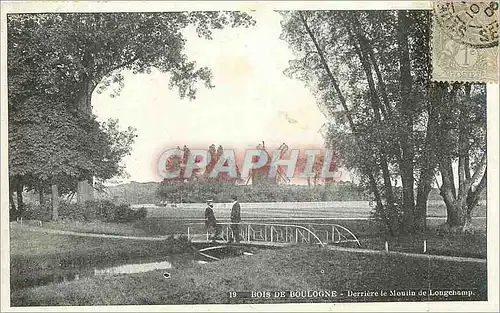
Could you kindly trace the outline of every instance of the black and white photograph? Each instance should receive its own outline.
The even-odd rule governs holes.
[[[204,310],[333,311],[337,310],[402,311],[498,311],[498,159],[498,2],[358,1],[307,2],[87,1],[2,1],[1,28],[1,95],[2,311],[84,308],[94,311],[139,310]]]

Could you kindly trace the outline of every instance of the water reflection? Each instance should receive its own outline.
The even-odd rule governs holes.
[[[130,263],[117,266],[102,268],[82,268],[78,269],[72,268],[61,268],[57,271],[48,275],[34,275],[32,277],[16,280],[17,279],[11,280],[11,288],[14,290],[37,286],[46,285],[52,283],[58,283],[79,280],[85,277],[103,276],[112,275],[127,274],[142,273],[157,270],[168,269],[172,269],[172,263],[167,261],[159,261],[161,262],[139,263]]]
[[[112,267],[101,269],[94,269],[94,275],[98,276],[105,275],[130,274],[137,273],[142,273],[156,270],[165,269],[169,269],[173,267],[170,262],[165,261],[163,262],[142,263],[134,264],[128,264]]]
[[[242,256],[252,256],[257,250],[250,248],[226,245],[222,246],[209,246],[202,247],[202,248],[191,256],[182,259],[179,263],[179,257],[168,257],[168,261],[164,261],[167,257],[162,257],[163,260],[153,259],[146,260],[142,259],[143,264],[138,259],[128,261],[136,263],[119,264],[115,262],[114,264],[108,264],[108,267],[86,266],[78,266],[73,263],[64,263],[57,261],[56,265],[52,267],[51,271],[45,272],[34,272],[30,275],[22,277],[11,276],[11,289],[15,290],[54,283],[58,283],[100,276],[141,273],[158,270],[173,269],[173,262],[176,268],[183,268],[184,262],[195,262],[199,264],[205,264],[227,258]]]

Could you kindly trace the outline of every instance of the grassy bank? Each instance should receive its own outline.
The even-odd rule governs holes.
[[[381,250],[385,250],[385,242],[387,239],[389,251],[393,251],[415,253],[424,253],[424,239],[426,242],[426,254],[437,255],[455,256],[487,259],[487,241],[486,234],[482,233],[470,234],[453,234],[439,235],[431,231],[427,233],[419,235],[388,238],[381,237],[365,238],[362,241],[362,247],[366,249]]]
[[[229,299],[228,295],[230,291],[316,290],[357,291],[373,290],[444,289],[464,289],[473,291],[472,297],[460,298],[460,300],[485,300],[487,296],[487,282],[486,264],[448,262],[390,255],[374,255],[348,252],[332,251],[315,247],[297,246],[281,249],[263,251],[253,256],[245,256],[202,265],[188,262],[183,268],[170,270],[171,278],[165,279],[160,271],[122,276],[88,278],[76,281],[54,284],[22,290],[12,294],[11,300],[13,306],[58,305],[107,305],[130,304],[175,304],[218,303],[272,303],[281,301],[270,299]],[[405,301],[426,300],[409,297],[391,297],[383,299],[368,297],[345,297],[340,295],[336,298],[287,299],[282,301],[316,302],[359,301]]]
[[[85,233],[108,234],[112,235],[133,236],[149,236],[151,233],[143,229],[138,228],[134,226],[134,223],[114,223],[98,221],[85,222],[66,220],[62,220],[55,222],[52,221],[48,222],[41,222],[37,220],[24,220],[22,225],[40,227],[51,229],[61,230]],[[17,226],[21,223],[11,222],[11,225]]]
[[[77,268],[84,269],[104,265],[108,266],[138,259],[144,260],[161,258],[167,256],[192,254],[192,249],[187,240],[182,240],[169,239],[165,241],[140,241],[116,239],[80,237],[76,236],[58,235],[32,231],[21,225],[10,223],[10,251],[11,261],[10,270],[11,286],[15,289],[19,289],[38,281],[44,281],[54,275],[62,275]],[[179,256],[179,260],[184,259]]]

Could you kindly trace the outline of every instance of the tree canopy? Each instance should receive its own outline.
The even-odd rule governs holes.
[[[211,39],[214,30],[229,26],[235,27],[253,25],[254,21],[246,13],[213,11],[214,12],[169,12],[147,13],[82,13],[10,14],[8,19],[9,69],[9,95],[14,105],[17,96],[38,92],[52,94],[70,99],[77,104],[78,100],[92,92],[96,88],[100,92],[112,87],[111,95],[116,95],[123,86],[122,70],[127,69],[137,73],[149,72],[153,67],[170,74],[171,88],[176,86],[181,97],[195,98],[196,82],[203,82],[207,87],[211,87],[211,73],[207,67],[197,68],[195,61],[189,60],[184,50],[186,42],[182,30],[189,26],[194,27],[200,37]]]
[[[449,212],[457,212],[464,217],[449,223],[462,225],[467,219],[462,200],[485,188],[478,182],[481,175],[474,177],[473,173],[483,171],[483,165],[473,169],[473,155],[485,147],[484,130],[487,122],[481,112],[485,111],[484,85],[435,83],[431,81],[429,52],[430,16],[429,11],[305,11],[283,12],[282,39],[286,40],[297,55],[285,73],[290,76],[304,81],[316,96],[318,104],[330,121],[325,126],[328,146],[338,153],[340,164],[358,173],[374,196],[377,215],[383,220],[392,234],[402,231],[409,232],[425,228],[426,204],[436,173],[442,178],[442,195],[449,194],[450,201],[445,200]],[[454,162],[462,164],[461,196],[453,192],[453,171],[449,170]],[[473,207],[478,203],[471,200],[469,204]],[[471,132],[472,127],[480,131]]]
[[[250,26],[255,23],[248,14],[236,12],[195,12],[120,13],[59,13],[9,14],[7,22],[8,32],[7,38],[8,50],[9,166],[11,181],[18,193],[18,201],[24,187],[39,189],[42,195],[47,184],[63,184],[62,192],[73,191],[75,180],[104,180],[124,172],[119,160],[129,153],[136,133],[132,128],[120,132],[117,120],[98,123],[92,113],[91,98],[94,91],[100,92],[109,91],[111,96],[117,96],[124,85],[122,70],[129,70],[135,73],[148,73],[153,67],[170,75],[170,88],[178,88],[179,96],[194,99],[199,84],[212,89],[212,74],[207,67],[198,67],[195,61],[189,59],[185,52],[186,39],[182,30],[193,26],[200,37],[211,39],[214,31],[225,27]]]

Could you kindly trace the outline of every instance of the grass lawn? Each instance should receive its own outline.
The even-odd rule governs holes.
[[[135,227],[133,223],[111,223],[99,221],[84,222],[65,220],[61,220],[56,222],[42,222],[41,227],[46,228],[78,232],[87,233],[107,234],[129,236],[148,236],[151,232]],[[23,221],[23,225],[40,227],[39,221],[29,220]],[[18,225],[18,222],[11,222],[11,225]]]
[[[205,264],[187,263],[183,266],[170,270],[171,278],[167,279],[163,277],[163,271],[158,271],[120,276],[86,278],[76,281],[53,284],[16,291],[11,296],[12,306],[93,305],[145,304],[272,303],[282,301],[289,302],[293,301],[304,302],[378,301],[382,300],[370,297],[346,297],[339,294],[337,298],[291,299],[280,300],[268,299],[229,299],[228,292],[271,291],[334,290],[338,292],[345,291],[386,290],[442,290],[470,290],[474,294],[470,297],[460,298],[460,300],[487,300],[487,275],[486,264],[448,262],[392,255],[378,255],[336,251],[309,246],[292,246],[282,249],[262,251],[253,256],[246,256]],[[405,301],[428,300],[408,297],[403,298],[395,296],[382,299],[386,301]]]
[[[454,234],[438,235],[433,232],[429,232],[421,235],[388,238],[389,251],[394,251],[416,253],[423,253],[424,243],[426,239],[427,254],[467,257],[487,259],[487,239],[485,233],[467,234]],[[362,247],[368,249],[381,250],[385,250],[385,238],[381,237],[374,237],[372,238],[364,238],[362,241]]]

